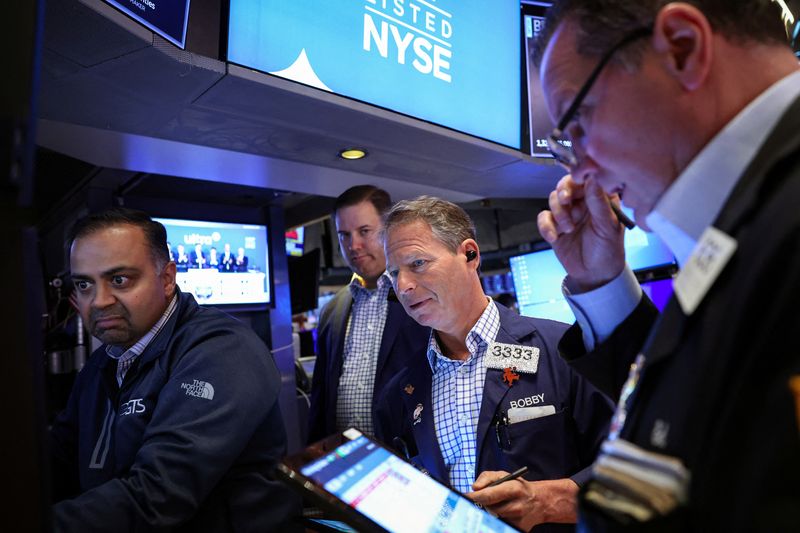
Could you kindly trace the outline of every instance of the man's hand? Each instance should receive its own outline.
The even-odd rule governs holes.
[[[624,250],[624,229],[611,208],[610,202],[619,202],[618,196],[608,197],[593,177],[587,178],[583,184],[576,183],[569,174],[558,182],[556,189],[549,196],[549,211],[540,212],[537,220],[540,233],[545,240],[550,243],[573,283],[580,292],[585,292],[601,286],[617,277],[622,272],[625,263]]]
[[[465,496],[523,531],[528,531],[535,526],[542,523],[575,523],[577,519],[577,501],[578,485],[570,479],[547,480],[530,482],[520,478],[492,487],[486,487],[493,481],[507,474],[503,471],[483,471],[473,484],[473,491]]]

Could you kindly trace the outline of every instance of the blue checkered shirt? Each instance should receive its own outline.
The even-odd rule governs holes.
[[[177,305],[177,294],[175,294],[163,314],[150,330],[132,346],[126,350],[122,348],[110,345],[106,345],[106,353],[111,358],[117,360],[117,370],[116,375],[118,384],[120,387],[125,375],[133,363],[141,354],[160,331],[163,326],[171,316]]]
[[[338,386],[336,417],[336,428],[340,431],[353,426],[357,427],[366,434],[373,435],[374,431],[372,417],[373,391],[378,357],[388,310],[388,294],[391,287],[391,280],[385,272],[378,280],[376,289],[371,290],[364,288],[360,277],[354,275],[349,286],[353,301],[345,335],[345,344],[342,371]]]
[[[469,492],[476,477],[477,429],[486,373],[484,356],[489,344],[495,340],[500,325],[498,309],[490,299],[487,307],[466,337],[466,344],[470,354],[465,361],[452,360],[444,356],[433,333],[430,339],[427,355],[432,371],[432,402],[436,435],[452,487],[463,493]]]

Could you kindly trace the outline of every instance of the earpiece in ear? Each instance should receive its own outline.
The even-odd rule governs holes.
[[[468,250],[466,253],[467,262],[469,262],[477,258],[477,252],[474,250]]]

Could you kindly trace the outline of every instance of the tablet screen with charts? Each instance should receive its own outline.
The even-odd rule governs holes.
[[[470,500],[426,475],[375,441],[368,438],[355,429],[349,429],[341,434],[312,445],[300,454],[286,458],[279,466],[278,470],[282,477],[311,497],[321,507],[335,512],[359,531],[387,531],[395,533],[441,532],[450,531],[485,533],[494,532],[513,533],[517,530],[473,504]]]

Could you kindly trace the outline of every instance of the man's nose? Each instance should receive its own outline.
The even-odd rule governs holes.
[[[363,248],[364,238],[358,235],[351,236],[348,248],[351,250],[358,250]]]
[[[578,184],[583,185],[587,179],[597,174],[598,167],[596,163],[586,152],[582,150],[576,153],[578,164],[569,168],[573,181]]]
[[[105,308],[115,303],[116,299],[112,290],[103,283],[98,283],[96,286],[94,297],[92,301],[92,306],[96,308]]]
[[[414,278],[412,274],[407,272],[400,271],[397,276],[396,285],[396,292],[401,295],[411,292],[416,286]]]

